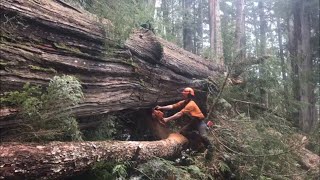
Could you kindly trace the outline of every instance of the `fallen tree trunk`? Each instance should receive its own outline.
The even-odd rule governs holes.
[[[151,107],[156,104],[162,104],[178,100],[180,89],[186,86],[191,86],[198,90],[204,86],[200,83],[195,83],[210,76],[215,77],[222,74],[224,68],[218,66],[157,37],[151,32],[145,29],[134,31],[123,47],[119,46],[108,37],[108,29],[113,28],[111,23],[106,20],[101,20],[93,15],[81,10],[76,10],[59,1],[9,0],[0,3],[1,33],[0,56],[0,81],[1,85],[0,94],[10,91],[19,90],[27,82],[45,87],[53,76],[63,74],[74,75],[81,81],[85,95],[85,101],[72,109],[78,117],[86,117],[116,112],[127,109],[137,109]],[[1,117],[0,129],[13,126],[16,121],[9,121],[11,118]],[[197,96],[207,97],[198,92]],[[18,122],[24,121],[21,118]]]
[[[150,142],[136,141],[118,141],[74,142],[53,142],[49,144],[18,144],[20,143],[2,144],[0,147],[0,179],[12,178],[17,179],[55,179],[70,176],[88,169],[96,162],[101,161],[142,161],[150,159],[154,157],[172,157],[179,153],[182,149],[183,145],[187,142],[186,138],[179,134],[171,134],[168,138],[163,140]]]

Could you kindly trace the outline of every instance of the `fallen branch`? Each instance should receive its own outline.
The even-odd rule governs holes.
[[[280,118],[287,119],[285,118],[272,110],[273,109],[268,108],[263,104],[251,102],[240,100],[235,99],[231,98],[230,99],[231,101],[236,102],[242,103],[246,104],[251,105],[255,108],[265,111],[274,115]]]
[[[230,73],[228,72],[226,77],[225,78],[222,86],[217,96],[209,109],[209,111],[207,117],[210,117],[213,110],[213,109],[217,103],[227,83]]]
[[[239,77],[248,67],[253,65],[262,63],[266,60],[270,58],[272,56],[264,56],[260,57],[257,57],[259,58],[253,57],[249,58],[248,60],[244,61],[234,64],[233,69],[235,70],[231,73],[231,77],[234,78]]]

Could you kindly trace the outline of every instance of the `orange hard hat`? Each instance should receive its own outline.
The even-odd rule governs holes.
[[[181,92],[184,94],[192,94],[190,95],[195,96],[194,90],[192,88],[188,87],[186,88]]]

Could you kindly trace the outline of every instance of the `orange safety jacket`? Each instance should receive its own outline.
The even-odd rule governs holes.
[[[182,115],[186,115],[197,118],[201,120],[205,118],[203,114],[197,104],[192,100],[190,100],[186,105],[186,100],[182,100],[172,105],[173,107],[173,109],[183,108],[180,112],[184,114]]]

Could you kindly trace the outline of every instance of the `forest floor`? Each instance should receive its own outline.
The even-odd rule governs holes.
[[[315,179],[319,178],[320,160],[320,154],[319,149],[310,150],[306,148],[311,144],[319,148],[319,141],[316,140],[319,134],[315,134],[316,138],[303,134],[294,128],[288,123],[284,119],[280,120],[279,117],[262,118],[263,115],[253,118],[248,117],[244,114],[238,114],[234,117],[221,114],[216,117],[218,127],[210,130],[212,136],[216,146],[216,155],[214,161],[214,169],[221,171],[220,161],[222,161],[230,167],[230,171],[236,176],[246,179],[250,177],[254,179],[262,179],[266,178],[277,179]],[[273,118],[278,118],[278,122],[276,124]],[[271,115],[264,114],[265,117]]]
[[[228,111],[216,111],[211,120],[215,122],[215,126],[209,128],[209,136],[214,145],[214,156],[212,160],[208,161],[204,158],[206,153],[204,148],[200,146],[196,147],[190,146],[181,152],[180,156],[173,159],[167,160],[157,157],[142,164],[126,163],[118,165],[114,167],[112,173],[117,172],[118,168],[123,166],[126,172],[124,179],[206,179],[264,179],[295,180],[313,179],[318,180],[320,176],[319,137],[319,128],[313,134],[307,135],[302,133],[292,125],[290,121],[270,113],[264,112],[248,113],[236,113],[239,111],[230,110]],[[181,122],[177,121],[169,124],[167,127],[173,131],[178,131]],[[190,141],[196,141],[195,139]]]

